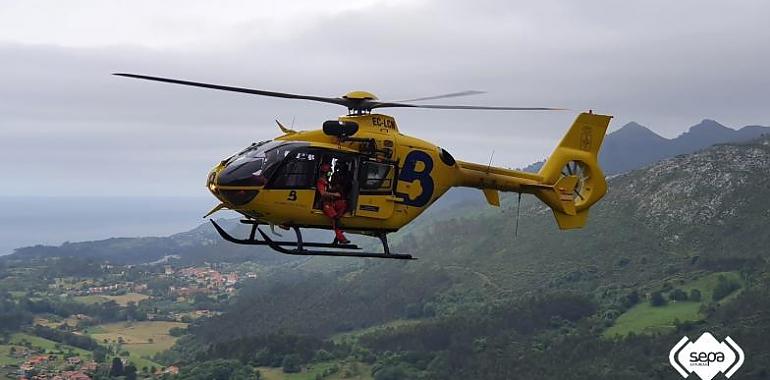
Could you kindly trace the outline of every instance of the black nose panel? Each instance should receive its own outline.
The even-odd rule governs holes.
[[[233,161],[226,166],[219,175],[217,179],[217,184],[221,186],[262,186],[267,182],[265,177],[262,173],[263,159],[259,158],[254,159],[244,158]]]
[[[237,206],[245,205],[255,198],[259,191],[257,190],[219,190],[219,194],[223,200]]]
[[[259,158],[244,157],[232,161],[221,171],[216,180],[218,186],[228,187],[229,186],[262,186],[267,182],[265,177],[262,173],[263,159]],[[216,195],[226,202],[239,206],[247,204],[257,196],[259,190],[243,189],[219,189]]]

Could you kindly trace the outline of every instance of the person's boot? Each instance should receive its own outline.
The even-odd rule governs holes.
[[[349,244],[350,242],[344,235],[342,230],[335,228],[335,235],[336,239],[339,244]]]

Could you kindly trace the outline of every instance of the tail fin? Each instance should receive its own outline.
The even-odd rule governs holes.
[[[590,112],[580,114],[564,137],[540,170],[539,175],[543,177],[543,184],[533,191],[535,195],[552,209],[557,222],[561,229],[570,229],[583,227],[586,221],[589,208],[603,197],[607,190],[606,182],[598,162],[598,153],[610,122],[611,116],[594,114]]]

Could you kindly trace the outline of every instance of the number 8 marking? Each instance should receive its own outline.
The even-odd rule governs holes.
[[[418,181],[423,191],[414,199],[411,199],[408,193],[402,193],[396,192],[397,196],[404,199],[402,203],[411,206],[420,207],[424,206],[431,200],[434,189],[434,183],[430,174],[433,168],[433,161],[430,155],[420,150],[414,150],[409,153],[405,159],[403,167],[399,175],[399,181],[411,183]],[[417,172],[417,166],[418,162],[423,162],[423,167],[422,171]]]

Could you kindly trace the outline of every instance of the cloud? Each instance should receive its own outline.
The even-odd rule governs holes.
[[[0,156],[10,179],[0,194],[203,194],[202,182],[209,167],[239,147],[276,135],[272,119],[277,117],[302,129],[313,128],[345,111],[329,105],[274,99],[111,77],[110,72],[125,71],[281,91],[337,96],[353,89],[366,89],[387,100],[473,89],[487,90],[488,94],[446,101],[475,104],[570,107],[571,113],[526,113],[393,110],[403,132],[443,145],[460,159],[486,163],[493,149],[497,165],[518,167],[546,156],[580,109],[614,114],[613,129],[634,119],[671,138],[706,116],[733,127],[767,123],[770,113],[765,94],[770,82],[766,64],[770,55],[770,30],[764,26],[770,5],[760,1],[722,2],[699,1],[626,3],[604,1],[515,3],[498,0],[440,1],[290,2],[288,6],[273,2],[109,1],[97,2],[8,1],[0,5]]]

